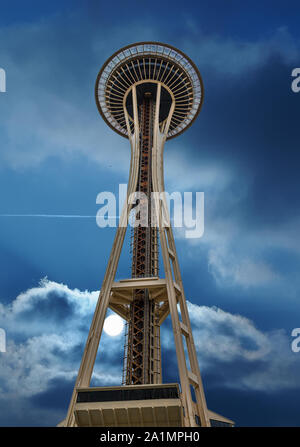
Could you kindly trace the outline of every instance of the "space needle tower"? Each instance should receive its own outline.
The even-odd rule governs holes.
[[[163,153],[166,140],[177,137],[191,125],[199,113],[203,100],[203,83],[197,67],[185,54],[170,45],[154,42],[141,42],[124,47],[112,55],[104,64],[97,77],[95,89],[96,104],[103,119],[116,133],[129,140],[131,148],[131,158],[126,202],[123,207],[82,359],[66,418],[60,425],[67,426],[150,426],[207,427],[213,425],[233,425],[232,421],[208,410],[199,368],[198,362],[165,194],[163,163]],[[126,340],[124,350],[123,382],[118,387],[90,387],[90,382],[105,320],[108,307],[126,320]],[[161,355],[160,328],[169,314],[171,318],[179,379],[178,383],[163,383]],[[131,212],[135,212],[135,223],[132,236],[132,251],[130,259],[131,277],[117,281],[115,277]],[[163,266],[159,266],[160,252]],[[138,200],[131,200],[134,195]]]

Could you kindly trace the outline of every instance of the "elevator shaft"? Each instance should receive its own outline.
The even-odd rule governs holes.
[[[139,108],[140,136],[140,146],[139,169],[137,188],[138,196],[138,207],[135,214],[136,224],[133,230],[132,264],[131,273],[132,278],[138,278],[158,276],[158,232],[156,227],[152,226],[151,207],[152,177],[151,163],[153,139],[153,127],[155,104],[150,95],[146,94]],[[161,383],[160,338],[158,320],[158,307],[154,300],[150,299],[149,289],[134,289],[133,294],[133,300],[130,306],[130,318],[125,348],[126,356],[125,374],[126,378],[124,382],[128,385],[137,384]]]

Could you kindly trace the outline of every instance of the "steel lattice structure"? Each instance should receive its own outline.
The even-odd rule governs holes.
[[[159,425],[210,426],[212,418],[231,424],[233,422],[211,412],[207,408],[191,327],[165,194],[163,167],[163,152],[165,141],[179,135],[192,124],[199,112],[203,101],[203,84],[197,67],[185,54],[169,45],[153,42],[143,42],[127,46],[112,55],[103,66],[98,75],[95,88],[96,101],[99,112],[108,125],[119,134],[129,139],[131,147],[131,160],[126,203],[123,208],[80,367],[66,418],[61,424],[66,426],[81,425]],[[106,312],[109,307],[127,321],[127,336],[123,376],[123,388],[89,388]],[[169,314],[171,316],[180,382],[180,393],[178,384],[162,384],[162,374],[160,338],[160,327]],[[135,216],[137,224],[133,231],[131,271],[131,279],[114,281],[130,215],[137,205],[131,198],[134,194],[139,194],[139,201]],[[163,262],[165,278],[159,276],[158,253],[159,241]],[[111,394],[112,403],[102,402],[103,397],[96,399],[96,395],[103,396],[106,392]],[[144,401],[134,400],[138,393],[142,393]],[[153,194],[154,204],[149,199]],[[128,398],[124,402],[124,392]]]
[[[130,308],[130,318],[127,336],[125,344],[125,356],[124,363],[123,384],[132,385],[130,384],[160,383],[160,345],[158,321],[159,317],[157,304],[151,300],[147,289],[138,289],[133,292],[133,298]],[[143,198],[140,199],[141,209],[137,217],[142,221],[147,220],[145,227],[141,224],[134,228],[133,252],[132,261],[132,278],[158,277],[158,238],[157,229],[151,225],[151,203],[152,179],[150,167],[153,141],[152,124],[154,113],[154,104],[150,92],[147,93],[139,107],[139,121],[141,125],[141,131],[139,173],[136,191],[143,194],[147,201],[143,205]],[[145,216],[139,214],[145,212]]]

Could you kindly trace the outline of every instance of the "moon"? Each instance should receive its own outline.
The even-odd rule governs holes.
[[[105,319],[103,328],[106,334],[112,337],[119,335],[123,330],[124,325],[123,320],[122,318],[117,315],[111,315]]]

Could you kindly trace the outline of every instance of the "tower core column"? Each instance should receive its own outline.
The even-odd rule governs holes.
[[[133,228],[132,255],[132,278],[139,278],[158,277],[158,232],[156,227],[152,225],[152,217],[151,196],[153,191],[151,162],[152,158],[153,132],[155,105],[151,92],[145,92],[139,107],[140,139],[139,152],[139,169],[137,186],[136,190],[139,204],[139,209],[135,216],[137,225]],[[128,323],[125,345],[123,383],[129,385],[161,383],[160,343],[159,316],[157,303],[150,298],[148,289],[134,289],[130,308],[130,319]]]

